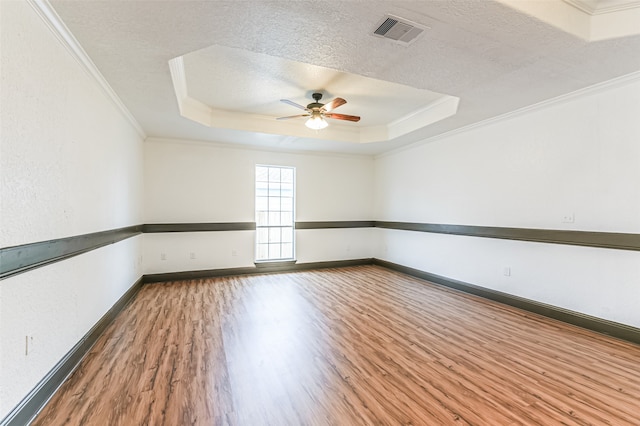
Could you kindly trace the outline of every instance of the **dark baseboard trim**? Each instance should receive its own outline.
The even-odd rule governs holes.
[[[256,226],[255,222],[223,222],[221,223],[175,223],[153,224],[146,224],[142,226],[144,234],[145,233],[185,232],[199,232],[222,231],[236,231],[255,230]]]
[[[336,268],[354,266],[369,265],[373,263],[373,259],[368,258],[359,259],[332,261],[302,263],[284,262],[280,264],[270,263],[266,265],[250,267],[229,268],[189,271],[174,272],[170,273],[148,274],[143,276],[143,283],[165,282],[186,280],[208,278],[227,276],[278,273],[300,271],[315,269]]]
[[[0,421],[0,426],[23,426],[29,424],[79,364],[105,330],[114,320],[117,316],[133,299],[142,286],[142,276],[123,294],[120,298],[101,318],[47,374],[31,391],[5,418]]]
[[[115,243],[142,233],[142,225],[137,225],[117,229],[88,234],[22,245],[0,249],[0,279],[4,279],[20,273],[81,254],[107,245]]]
[[[439,224],[421,223],[376,221],[374,226],[381,228],[467,236],[503,239],[582,246],[640,251],[640,234],[579,231],[524,228],[511,228]]]
[[[323,229],[346,228],[358,228],[375,227],[375,221],[311,221],[309,222],[295,222],[295,230],[318,229]]]
[[[640,345],[640,329],[623,324],[599,318],[524,298],[460,281],[379,259],[373,259],[374,264],[440,285],[498,302],[520,309],[554,319],[593,331],[630,342]]]

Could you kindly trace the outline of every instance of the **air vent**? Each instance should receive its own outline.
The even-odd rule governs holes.
[[[398,43],[407,45],[415,41],[422,32],[427,28],[422,26],[401,18],[391,15],[387,15],[380,20],[376,30],[372,33],[376,36],[386,38],[394,41]]]

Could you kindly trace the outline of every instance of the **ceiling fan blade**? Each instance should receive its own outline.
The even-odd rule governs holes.
[[[285,99],[281,99],[280,101],[287,104],[292,106],[303,110],[307,110],[307,108],[305,106],[301,105],[289,100]]]
[[[357,122],[359,121],[361,117],[357,116],[341,114],[332,113],[328,113],[323,115],[325,116],[323,117],[329,118],[348,121]]]
[[[291,119],[295,118],[306,117],[310,116],[310,114],[299,114],[301,115],[297,115],[281,117],[276,118],[276,120],[282,120]]]
[[[328,112],[339,107],[340,106],[345,104],[348,102],[344,99],[338,97],[329,102],[325,104],[322,108],[324,111]]]

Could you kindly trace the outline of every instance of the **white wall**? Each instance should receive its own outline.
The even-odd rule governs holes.
[[[373,161],[371,157],[262,151],[195,142],[149,139],[145,143],[145,223],[236,222],[253,222],[255,218],[254,208],[255,164],[296,166],[296,221],[325,221],[370,220],[372,216],[373,198]],[[150,273],[253,266],[254,258],[254,231],[234,231],[228,232],[172,233],[144,234],[145,273]],[[365,258],[372,257],[371,237],[374,229],[300,230],[296,232],[297,256],[298,262],[308,262]],[[190,259],[190,253],[195,253],[195,259]],[[167,260],[160,260],[163,252]]]
[[[296,221],[383,220],[640,233],[640,83],[634,82],[377,158],[261,151],[178,141],[149,140],[142,146],[141,137],[26,2],[0,2],[1,38],[0,248],[145,223],[232,222],[254,220],[254,166],[258,163],[297,167]],[[142,273],[249,266],[253,265],[253,231],[146,234],[0,281],[0,419],[5,415],[97,321]],[[638,327],[640,323],[640,253],[635,252],[365,228],[297,231],[297,259],[303,262],[379,257],[401,264]],[[561,223],[562,216],[575,214],[575,224]],[[30,338],[31,351],[25,356],[25,335]],[[511,277],[503,276],[504,267],[511,267]]]
[[[112,229],[142,223],[142,140],[132,125],[54,34],[27,2],[1,1],[0,5],[2,54],[0,112],[1,116],[0,175],[0,248]],[[141,237],[136,237],[103,248],[0,281],[0,419],[8,413],[141,275]],[[29,336],[31,351],[25,355],[25,336]]]
[[[631,78],[625,83],[614,85],[514,117],[378,157],[375,162],[375,216],[377,220],[632,233],[640,232],[640,82]],[[377,257],[422,270],[638,327],[640,322],[640,252],[627,251],[376,229],[378,240]],[[575,223],[562,223],[564,215],[574,215]],[[511,267],[511,276],[504,276],[504,267]]]

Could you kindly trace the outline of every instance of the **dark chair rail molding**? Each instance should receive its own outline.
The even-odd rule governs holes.
[[[296,222],[295,225],[296,230],[319,229],[348,228],[358,228],[375,227],[375,221],[371,220],[365,221],[316,221]]]
[[[379,228],[457,235],[514,240],[584,246],[616,249],[640,251],[640,234],[561,230],[525,228],[512,228],[441,224],[375,221],[375,226]]]
[[[173,223],[137,225],[106,231],[47,241],[32,243],[0,249],[0,279],[4,279],[23,272],[93,250],[128,238],[143,233],[201,232],[224,231],[248,231],[257,229],[255,222],[224,222],[220,223]],[[522,228],[512,228],[459,225],[364,220],[362,221],[314,221],[296,222],[296,230],[365,228],[372,227],[400,230],[525,241],[640,251],[640,234]]]
[[[184,232],[198,232],[221,231],[233,231],[256,230],[256,222],[223,222],[221,223],[177,223],[147,224],[143,225],[143,233]],[[352,228],[375,227],[375,221],[368,220],[366,221],[303,221],[295,223],[295,229],[320,229],[343,228]]]
[[[185,232],[199,232],[222,231],[236,231],[255,230],[256,226],[255,222],[223,222],[219,223],[175,223],[153,224],[146,224],[142,225],[143,231],[145,233]]]
[[[70,237],[9,247],[0,249],[0,279],[4,279],[17,274],[42,266],[78,255],[134,236],[142,233],[142,225],[137,225],[116,229]]]

